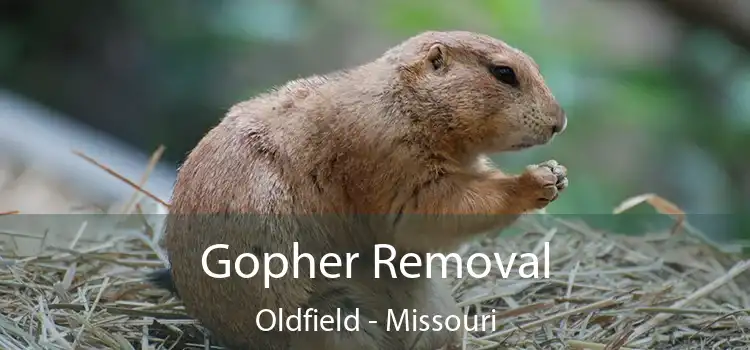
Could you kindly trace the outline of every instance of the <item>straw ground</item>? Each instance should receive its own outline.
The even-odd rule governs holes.
[[[750,262],[735,259],[688,235],[667,233],[636,237],[609,235],[593,231],[581,223],[540,216],[534,217],[525,233],[517,236],[488,239],[463,247],[461,254],[483,253],[541,252],[544,242],[550,242],[550,262],[550,279],[524,280],[515,273],[507,278],[492,276],[482,279],[462,278],[454,281],[454,295],[466,312],[483,314],[494,311],[498,329],[487,333],[465,334],[464,349],[750,349],[750,305],[748,269]],[[0,349],[177,349],[210,347],[200,327],[185,315],[179,301],[143,282],[143,274],[163,264],[153,244],[155,236],[148,228],[140,235],[114,233],[110,240],[85,247],[71,244],[72,248],[52,250],[39,256],[25,257],[4,256],[0,275]]]
[[[465,276],[453,281],[453,295],[468,314],[494,314],[497,328],[486,332],[466,332],[462,349],[750,349],[750,261],[720,250],[699,238],[681,216],[678,209],[655,196],[642,196],[626,203],[625,208],[645,201],[664,213],[678,217],[679,232],[667,230],[637,237],[610,234],[590,229],[585,223],[541,214],[528,217],[519,224],[523,234],[485,239],[465,246],[459,252],[463,257],[479,252],[504,256],[514,252],[534,252],[541,257],[545,241],[550,243],[550,259],[539,263],[549,265],[550,278],[523,279],[514,271],[507,279],[493,274],[480,280]],[[221,349],[211,343],[200,326],[186,316],[179,300],[144,282],[144,274],[164,265],[163,255],[156,246],[160,230],[152,215],[130,215],[125,222],[114,220],[111,225],[99,226],[107,238],[97,242],[84,242],[79,235],[64,247],[49,248],[37,256],[15,256],[5,252],[0,261],[0,349]],[[6,213],[0,220],[12,220],[15,213]],[[83,215],[82,220],[82,233],[88,221]],[[140,206],[130,202],[129,207],[139,211]],[[6,243],[13,243],[15,232]]]

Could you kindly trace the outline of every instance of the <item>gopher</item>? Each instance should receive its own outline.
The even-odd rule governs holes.
[[[567,116],[546,84],[533,58],[497,38],[465,31],[427,32],[411,37],[370,62],[353,68],[297,80],[233,106],[221,121],[193,148],[179,170],[163,242],[171,267],[152,274],[153,281],[177,294],[189,313],[229,349],[310,350],[393,349],[433,350],[459,342],[462,331],[388,329],[388,311],[412,310],[425,315],[462,315],[448,288],[440,278],[405,278],[400,274],[374,279],[373,248],[376,244],[390,244],[400,256],[407,253],[449,252],[480,234],[503,229],[515,222],[519,215],[548,205],[568,186],[567,169],[553,160],[529,166],[520,175],[506,174],[492,165],[487,155],[547,144],[567,127]],[[227,268],[222,260],[234,261],[243,253],[255,254],[260,262],[242,258],[241,270],[282,271],[279,258],[266,264],[260,256],[277,253],[291,260],[295,241],[302,253],[309,253],[317,265],[324,254],[360,253],[350,277],[328,278],[315,273],[305,261],[296,275],[290,271],[266,285],[262,277],[243,278],[234,273],[226,278],[212,278],[201,267],[203,252],[213,244],[227,244],[228,248],[212,250],[207,266],[214,272]],[[344,329],[295,331],[279,328],[278,312],[287,316],[312,307],[317,315],[356,316],[358,331]],[[260,329],[275,322],[274,330]]]

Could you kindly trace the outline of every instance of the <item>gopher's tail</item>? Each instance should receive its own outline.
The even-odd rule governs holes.
[[[170,268],[163,268],[150,273],[147,276],[147,280],[153,285],[159,288],[164,289],[168,291],[173,294],[179,298],[179,294],[174,284],[174,283]]]

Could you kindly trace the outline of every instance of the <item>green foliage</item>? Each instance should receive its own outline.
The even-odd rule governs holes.
[[[448,13],[438,6],[434,6],[434,2],[426,0],[418,0],[406,2],[394,0],[384,0],[378,8],[379,12],[379,24],[391,31],[408,34],[413,34],[428,29],[433,30],[452,27],[460,23]]]

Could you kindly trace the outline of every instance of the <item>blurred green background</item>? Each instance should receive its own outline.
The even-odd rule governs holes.
[[[412,0],[408,1],[300,0],[124,1],[71,0],[66,1],[0,0],[0,85],[111,134],[149,153],[162,143],[167,147],[165,159],[177,166],[186,153],[232,104],[290,79],[359,64],[376,57],[388,47],[422,30],[458,29],[479,31],[501,38],[534,56],[570,119],[567,132],[549,146],[497,158],[503,168],[519,172],[524,165],[554,158],[569,167],[571,184],[567,193],[549,209],[549,213],[586,215],[594,222],[627,198],[649,191],[665,197],[693,216],[688,219],[715,238],[750,237],[750,221],[742,214],[750,212],[750,45],[750,1],[675,0],[609,1],[579,0]],[[618,220],[626,226],[635,222],[635,216]]]

